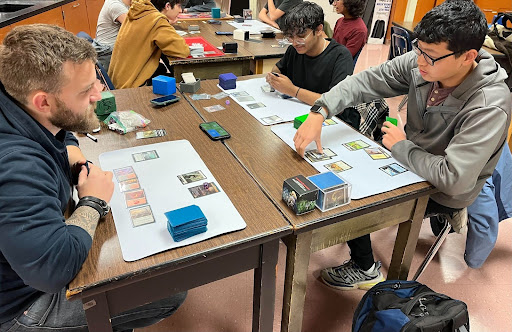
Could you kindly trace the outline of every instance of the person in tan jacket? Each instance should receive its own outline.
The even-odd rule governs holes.
[[[114,85],[118,89],[137,87],[145,84],[147,80],[153,77],[159,66],[159,61],[162,53],[168,57],[177,57],[184,58],[190,56],[190,50],[184,39],[178,35],[171,24],[177,21],[178,14],[182,11],[181,4],[184,0],[133,0],[127,16],[121,27],[114,48],[108,73]]]

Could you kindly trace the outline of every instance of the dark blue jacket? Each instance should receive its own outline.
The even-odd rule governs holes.
[[[55,136],[36,121],[15,103],[0,83],[0,323],[8,321],[20,314],[29,307],[42,292],[57,293],[70,282],[80,269],[91,247],[92,239],[86,231],[76,226],[66,225],[63,213],[66,209],[71,195],[71,174],[66,145],[78,145],[76,138],[69,132],[61,131]]]

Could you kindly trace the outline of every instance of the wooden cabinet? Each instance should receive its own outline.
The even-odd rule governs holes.
[[[90,32],[91,37],[95,38],[98,17],[104,3],[104,0],[86,0],[87,11],[89,24]]]
[[[62,15],[64,19],[64,25],[65,29],[75,34],[81,31],[83,31],[90,35],[91,35],[87,13],[86,0],[77,0],[62,6]]]
[[[15,23],[11,24],[11,27],[22,25],[38,23],[43,23],[56,25],[64,28],[64,21],[62,15],[62,10],[60,6],[51,10],[42,13],[37,15]]]
[[[7,27],[0,28],[0,43],[2,42],[5,36],[11,29],[11,27],[9,26],[5,26]]]

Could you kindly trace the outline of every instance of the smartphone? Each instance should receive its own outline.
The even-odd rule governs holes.
[[[201,123],[199,126],[202,131],[211,139],[214,140],[218,140],[230,138],[230,134],[216,122],[215,121],[211,122]]]
[[[216,24],[220,25],[221,23],[221,21],[212,19],[211,19],[207,21],[209,22],[207,23],[212,24]]]
[[[233,35],[233,32],[227,31],[216,31],[215,33],[218,35]]]
[[[270,73],[277,77],[279,77],[279,74],[275,72],[272,72]]]
[[[180,100],[180,97],[172,94],[170,95],[168,95],[161,97],[153,99],[150,101],[151,103],[157,106],[163,106],[176,102]]]

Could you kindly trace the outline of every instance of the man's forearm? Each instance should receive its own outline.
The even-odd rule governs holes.
[[[66,220],[66,224],[78,226],[88,232],[91,238],[94,238],[95,231],[99,220],[100,216],[99,212],[95,209],[91,207],[87,206],[81,206],[76,209],[72,215]]]

